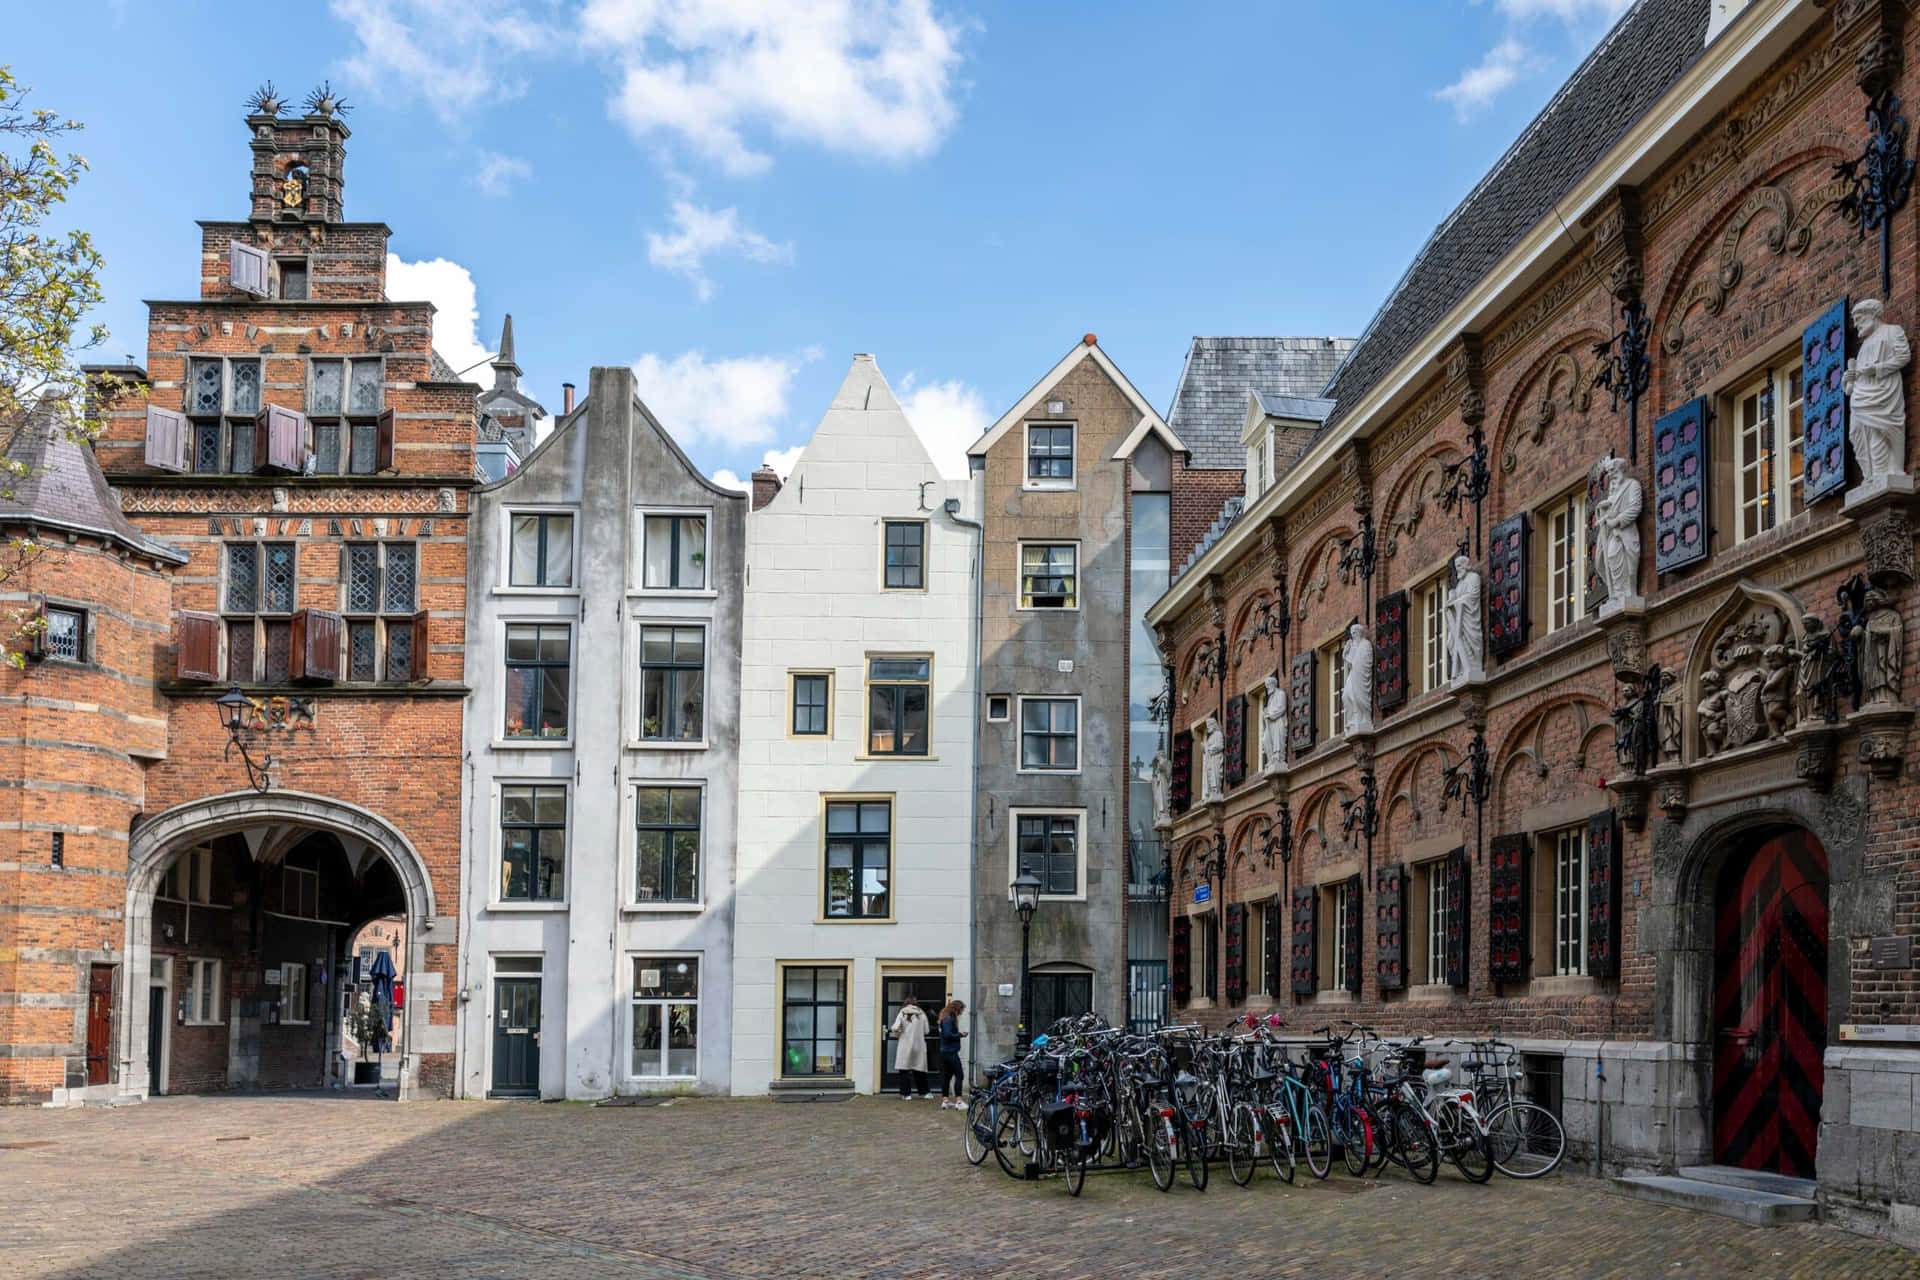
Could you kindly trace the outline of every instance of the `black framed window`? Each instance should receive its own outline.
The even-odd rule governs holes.
[[[1079,892],[1080,821],[1078,814],[1019,814],[1016,825],[1017,857],[1016,874],[1032,874],[1042,883],[1041,893],[1050,896],[1076,896]]]
[[[919,521],[886,521],[884,525],[885,547],[885,588],[891,590],[919,590],[925,587],[924,560],[926,525]]]
[[[845,1057],[847,985],[847,969],[843,966],[788,966],[783,970],[781,1075],[788,1076],[844,1076],[846,1069]]]
[[[570,628],[564,624],[508,624],[506,631],[506,738],[566,738],[569,726],[570,659]]]
[[[647,515],[644,521],[643,587],[652,590],[697,590],[706,588],[707,521],[703,515]]]
[[[700,741],[704,731],[704,630],[696,626],[648,626],[642,628],[642,739],[649,741]]]
[[[826,847],[825,916],[832,918],[884,918],[890,914],[891,802],[884,800],[832,801],[826,805]]]
[[[930,658],[876,658],[870,659],[868,677],[869,693],[868,754],[924,756],[928,754],[928,719],[930,700]]]
[[[44,630],[40,643],[47,657],[79,662],[86,659],[86,612],[77,609],[48,605],[44,612]]]
[[[565,896],[566,789],[562,786],[509,785],[501,787],[501,852],[499,901],[558,901]]]
[[[1021,547],[1021,609],[1077,608],[1077,544],[1026,544]]]
[[[830,676],[824,673],[796,674],[792,677],[792,716],[791,733],[796,736],[825,736],[829,734],[829,700]]]
[[[571,587],[573,572],[573,516],[565,514],[514,514],[511,519],[509,567],[509,585],[516,587]]]
[[[1022,698],[1021,769],[1026,770],[1071,771],[1078,769],[1078,702],[1071,698]]]
[[[640,902],[698,902],[702,797],[699,787],[647,787],[640,787],[637,798],[638,860],[636,894]]]
[[[1074,428],[1070,425],[1029,425],[1028,430],[1028,477],[1030,481],[1051,482],[1071,482],[1074,472]]]

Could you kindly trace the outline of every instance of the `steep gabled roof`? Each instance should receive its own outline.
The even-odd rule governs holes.
[[[1194,337],[1165,420],[1191,450],[1190,466],[1196,469],[1241,469],[1244,465],[1242,434],[1249,390],[1277,396],[1312,398],[1318,396],[1356,340],[1349,338],[1319,337]]]
[[[1498,162],[1433,233],[1322,394],[1339,402],[1328,424],[1338,423],[1535,226],[1550,215],[1556,202],[1577,183],[1703,52],[1710,5],[1703,0],[1639,0],[1593,51]]]
[[[186,564],[189,556],[175,547],[147,536],[125,518],[100,470],[91,448],[69,436],[55,412],[44,406],[35,410],[5,444],[4,457],[26,468],[25,474],[17,479],[0,478],[0,503],[0,523],[32,522],[36,526],[105,538],[146,556],[176,564]]]
[[[1078,343],[967,450],[970,457],[982,456],[1019,422],[1023,421],[1045,394],[1079,361],[1091,358],[1142,414],[1141,421],[1117,446],[1112,457],[1128,458],[1149,432],[1158,435],[1169,450],[1177,454],[1186,451],[1186,445],[1097,343],[1094,335],[1089,334]]]

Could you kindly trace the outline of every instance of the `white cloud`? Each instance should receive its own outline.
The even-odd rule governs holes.
[[[702,351],[689,351],[670,358],[647,352],[633,362],[637,392],[671,434],[684,445],[696,440],[711,440],[734,446],[754,445],[771,437],[787,414],[792,380],[810,356],[751,356],[708,359]]]
[[[621,79],[609,106],[613,117],[635,135],[673,134],[733,176],[762,172],[772,161],[745,137],[752,128],[833,150],[898,160],[926,155],[937,147],[954,122],[961,25],[938,16],[927,0],[590,0],[581,18],[582,35],[593,49],[612,49]]]
[[[497,197],[509,194],[514,183],[531,177],[532,171],[529,164],[521,159],[481,149],[479,153],[480,166],[473,176],[473,183],[486,195]]]
[[[803,443],[784,449],[771,449],[764,452],[762,464],[771,468],[783,481],[789,476],[805,447]],[[742,478],[730,469],[722,468],[714,473],[712,479],[716,484],[742,492],[751,492],[750,480]]]
[[[900,400],[904,411],[940,473],[950,478],[964,478],[968,473],[967,449],[993,421],[980,392],[957,380],[920,383],[911,372],[900,383]]]
[[[1554,17],[1569,25],[1581,24],[1594,19],[1613,20],[1630,8],[1634,0],[1496,0],[1496,8],[1513,21],[1526,21],[1542,17]]]
[[[793,255],[792,242],[776,242],[741,225],[736,208],[712,210],[683,199],[673,201],[671,218],[676,229],[671,234],[647,233],[648,257],[652,265],[685,277],[693,283],[697,297],[703,302],[712,298],[712,284],[705,271],[705,258],[718,254],[735,254],[758,263],[791,262]]]
[[[1437,91],[1435,96],[1452,105],[1459,120],[1465,121],[1490,105],[1496,97],[1514,84],[1525,73],[1533,69],[1535,61],[1529,50],[1518,40],[1508,37],[1493,47],[1478,65],[1465,71],[1455,82]]]
[[[454,369],[462,372],[490,357],[492,349],[482,344],[478,335],[478,314],[474,280],[466,267],[443,258],[408,263],[390,252],[387,257],[386,297],[398,301],[430,301],[437,307],[433,320],[433,346]]]
[[[341,70],[364,94],[388,101],[414,92],[427,101],[442,121],[451,123],[486,102],[512,99],[525,91],[525,79],[501,69],[524,67],[526,56],[556,48],[561,34],[511,0],[330,0],[332,15],[352,28],[358,47],[340,63]]]

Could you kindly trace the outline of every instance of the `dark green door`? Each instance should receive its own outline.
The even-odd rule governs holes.
[[[539,1092],[540,990],[541,981],[538,977],[496,978],[494,999],[493,1083],[490,1096],[509,1097],[520,1096],[537,1097]]]
[[[148,1051],[149,1059],[149,1092],[158,1096],[161,1092],[161,1084],[164,1050],[168,995],[168,988],[161,986],[150,986]]]
[[[929,1089],[937,1087],[938,1058],[937,1014],[946,1001],[945,978],[938,976],[887,976],[884,980],[881,1033],[883,1047],[881,1091],[898,1090],[901,1078],[894,1065],[899,1041],[887,1038],[886,1032],[904,1005],[907,994],[914,994],[927,1020]]]

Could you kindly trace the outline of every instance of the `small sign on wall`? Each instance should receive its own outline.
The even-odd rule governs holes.
[[[1211,897],[1211,889],[1209,883],[1203,883],[1195,886],[1193,894],[1193,900],[1196,904],[1209,902]]]
[[[1875,937],[1871,940],[1870,951],[1873,968],[1877,970],[1912,968],[1911,939],[1909,935]]]
[[[1015,987],[1013,983],[1000,983],[997,987],[997,992],[1000,997],[1010,997],[1014,995]]]
[[[270,986],[280,986],[283,982],[283,970],[278,966],[264,970],[264,984]]]
[[[1920,1043],[1920,1024],[1888,1024],[1866,1025],[1843,1024],[1840,1028],[1841,1041],[1895,1043]]]

